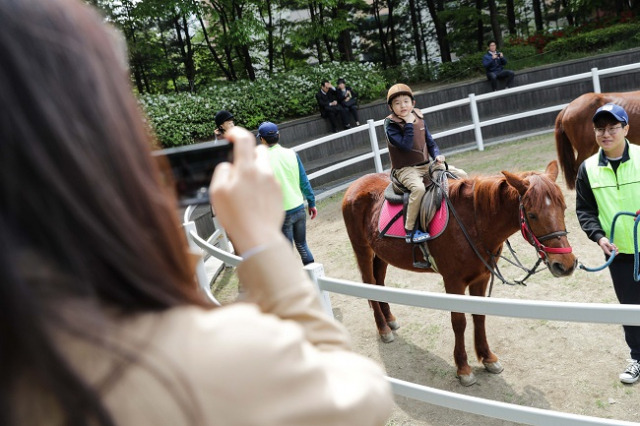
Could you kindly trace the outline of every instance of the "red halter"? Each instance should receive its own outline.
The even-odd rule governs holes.
[[[541,242],[553,238],[565,236],[567,235],[567,231],[555,231],[538,238],[534,234],[531,229],[528,221],[523,203],[521,200],[519,208],[520,214],[521,232],[523,236],[531,245],[535,247],[540,258],[546,262],[546,254],[567,254],[572,252],[572,247],[559,247],[557,248],[544,246]]]

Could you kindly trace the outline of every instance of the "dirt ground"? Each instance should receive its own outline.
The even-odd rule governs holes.
[[[478,383],[470,387],[462,387],[456,378],[453,357],[453,336],[449,312],[396,305],[392,305],[392,311],[400,323],[394,342],[386,344],[380,341],[367,301],[332,293],[331,300],[335,317],[345,325],[351,334],[355,350],[381,363],[386,369],[389,376],[439,389],[508,403],[597,417],[640,422],[640,384],[622,385],[617,376],[624,368],[628,354],[621,326],[523,319],[489,316],[486,327],[490,346],[503,363],[504,371],[498,375],[489,374],[474,358],[472,321],[469,315],[465,346]],[[607,270],[594,273],[578,270],[569,278],[554,278],[546,269],[527,280],[527,286],[509,286],[496,282],[492,297],[499,298],[558,301],[617,303]],[[360,282],[360,277],[342,219],[340,205],[342,192],[318,203],[318,219],[308,222],[308,242],[317,262],[323,264],[326,276]],[[543,170],[556,156],[552,133],[515,142],[486,147],[484,152],[475,151],[446,156],[448,163],[464,169],[470,174],[496,174],[502,171]],[[396,397],[396,407],[387,425],[413,425],[417,426],[472,425],[502,426],[518,424],[448,409],[402,397]],[[594,267],[605,261],[598,246],[587,239],[578,224],[575,214],[575,192],[567,190],[560,176],[559,183],[564,192],[567,205],[566,224],[574,252],[583,264]],[[388,286],[443,293],[442,278],[437,274],[420,274],[389,267],[386,282]],[[518,233],[509,239],[524,264],[529,266],[535,264],[535,252]],[[521,278],[524,273],[502,261],[499,265],[508,278]],[[227,272],[214,285],[214,291],[225,293],[229,279]]]

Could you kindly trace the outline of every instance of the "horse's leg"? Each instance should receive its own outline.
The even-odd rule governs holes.
[[[485,320],[485,315],[473,314],[474,330],[474,336],[475,350],[479,361],[481,361],[487,370],[491,373],[498,374],[502,372],[503,368],[496,355],[490,350],[486,335]],[[469,286],[469,292],[471,296],[484,297],[486,292],[489,277],[483,276]]]
[[[452,327],[455,335],[454,358],[457,368],[457,375],[462,385],[469,386],[477,382],[468,362],[465,346],[465,340],[464,335],[466,327],[466,318],[465,313],[455,312],[451,312],[451,317]]]
[[[363,283],[384,285],[384,278],[385,274],[383,272],[381,283],[378,282],[375,270],[381,270],[386,273],[386,264],[383,266],[379,265],[382,261],[376,257],[373,251],[369,246],[356,251],[356,247],[354,244],[354,250],[356,254],[356,258],[362,278]],[[376,325],[379,334],[383,342],[387,343],[393,341],[394,337],[392,332],[386,321],[380,302],[369,300],[369,304],[373,312]]]
[[[384,286],[387,268],[388,264],[377,256],[374,255],[373,264],[373,272],[375,279],[376,284]],[[399,328],[399,324],[398,323],[395,316],[391,313],[389,304],[385,302],[379,302],[380,308],[388,326],[391,330],[395,330]]]

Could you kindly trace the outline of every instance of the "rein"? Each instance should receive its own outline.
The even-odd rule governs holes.
[[[638,238],[638,225],[640,222],[640,210],[634,213],[633,212],[623,211],[616,213],[612,222],[610,242],[613,244],[615,227],[616,221],[620,216],[625,215],[634,217],[634,279],[636,282],[640,281],[640,275],[639,268],[640,260]],[[578,263],[579,268],[589,272],[596,272],[602,270],[610,265],[615,257],[618,253],[614,250],[610,256],[604,264],[598,267],[590,268],[579,262]]]

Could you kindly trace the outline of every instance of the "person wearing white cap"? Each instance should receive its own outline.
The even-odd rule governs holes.
[[[626,137],[629,130],[629,119],[626,111],[621,106],[609,103],[597,109],[593,119],[596,142],[600,148],[597,153],[585,160],[579,167],[576,182],[576,212],[582,229],[591,240],[598,243],[607,258],[614,257],[609,269],[616,295],[621,304],[640,304],[640,283],[634,281],[634,219],[630,216],[621,216],[616,220],[615,243],[610,241],[613,218],[619,211],[629,211],[636,212],[640,210],[640,147],[629,143]],[[622,383],[629,384],[636,382],[640,376],[640,326],[623,325],[625,340],[630,349],[630,358],[627,366],[619,378]]]
[[[308,205],[308,212],[312,221],[317,215],[317,210],[315,206],[315,196],[301,161],[297,153],[290,149],[283,147],[279,144],[280,136],[277,125],[271,122],[264,122],[259,127],[257,135],[262,143],[268,147],[269,160],[275,176],[281,187],[283,195],[283,205],[285,217],[281,232],[294,244],[301,258],[303,265],[313,263],[314,259],[306,241],[306,215],[304,205],[305,198]]]

